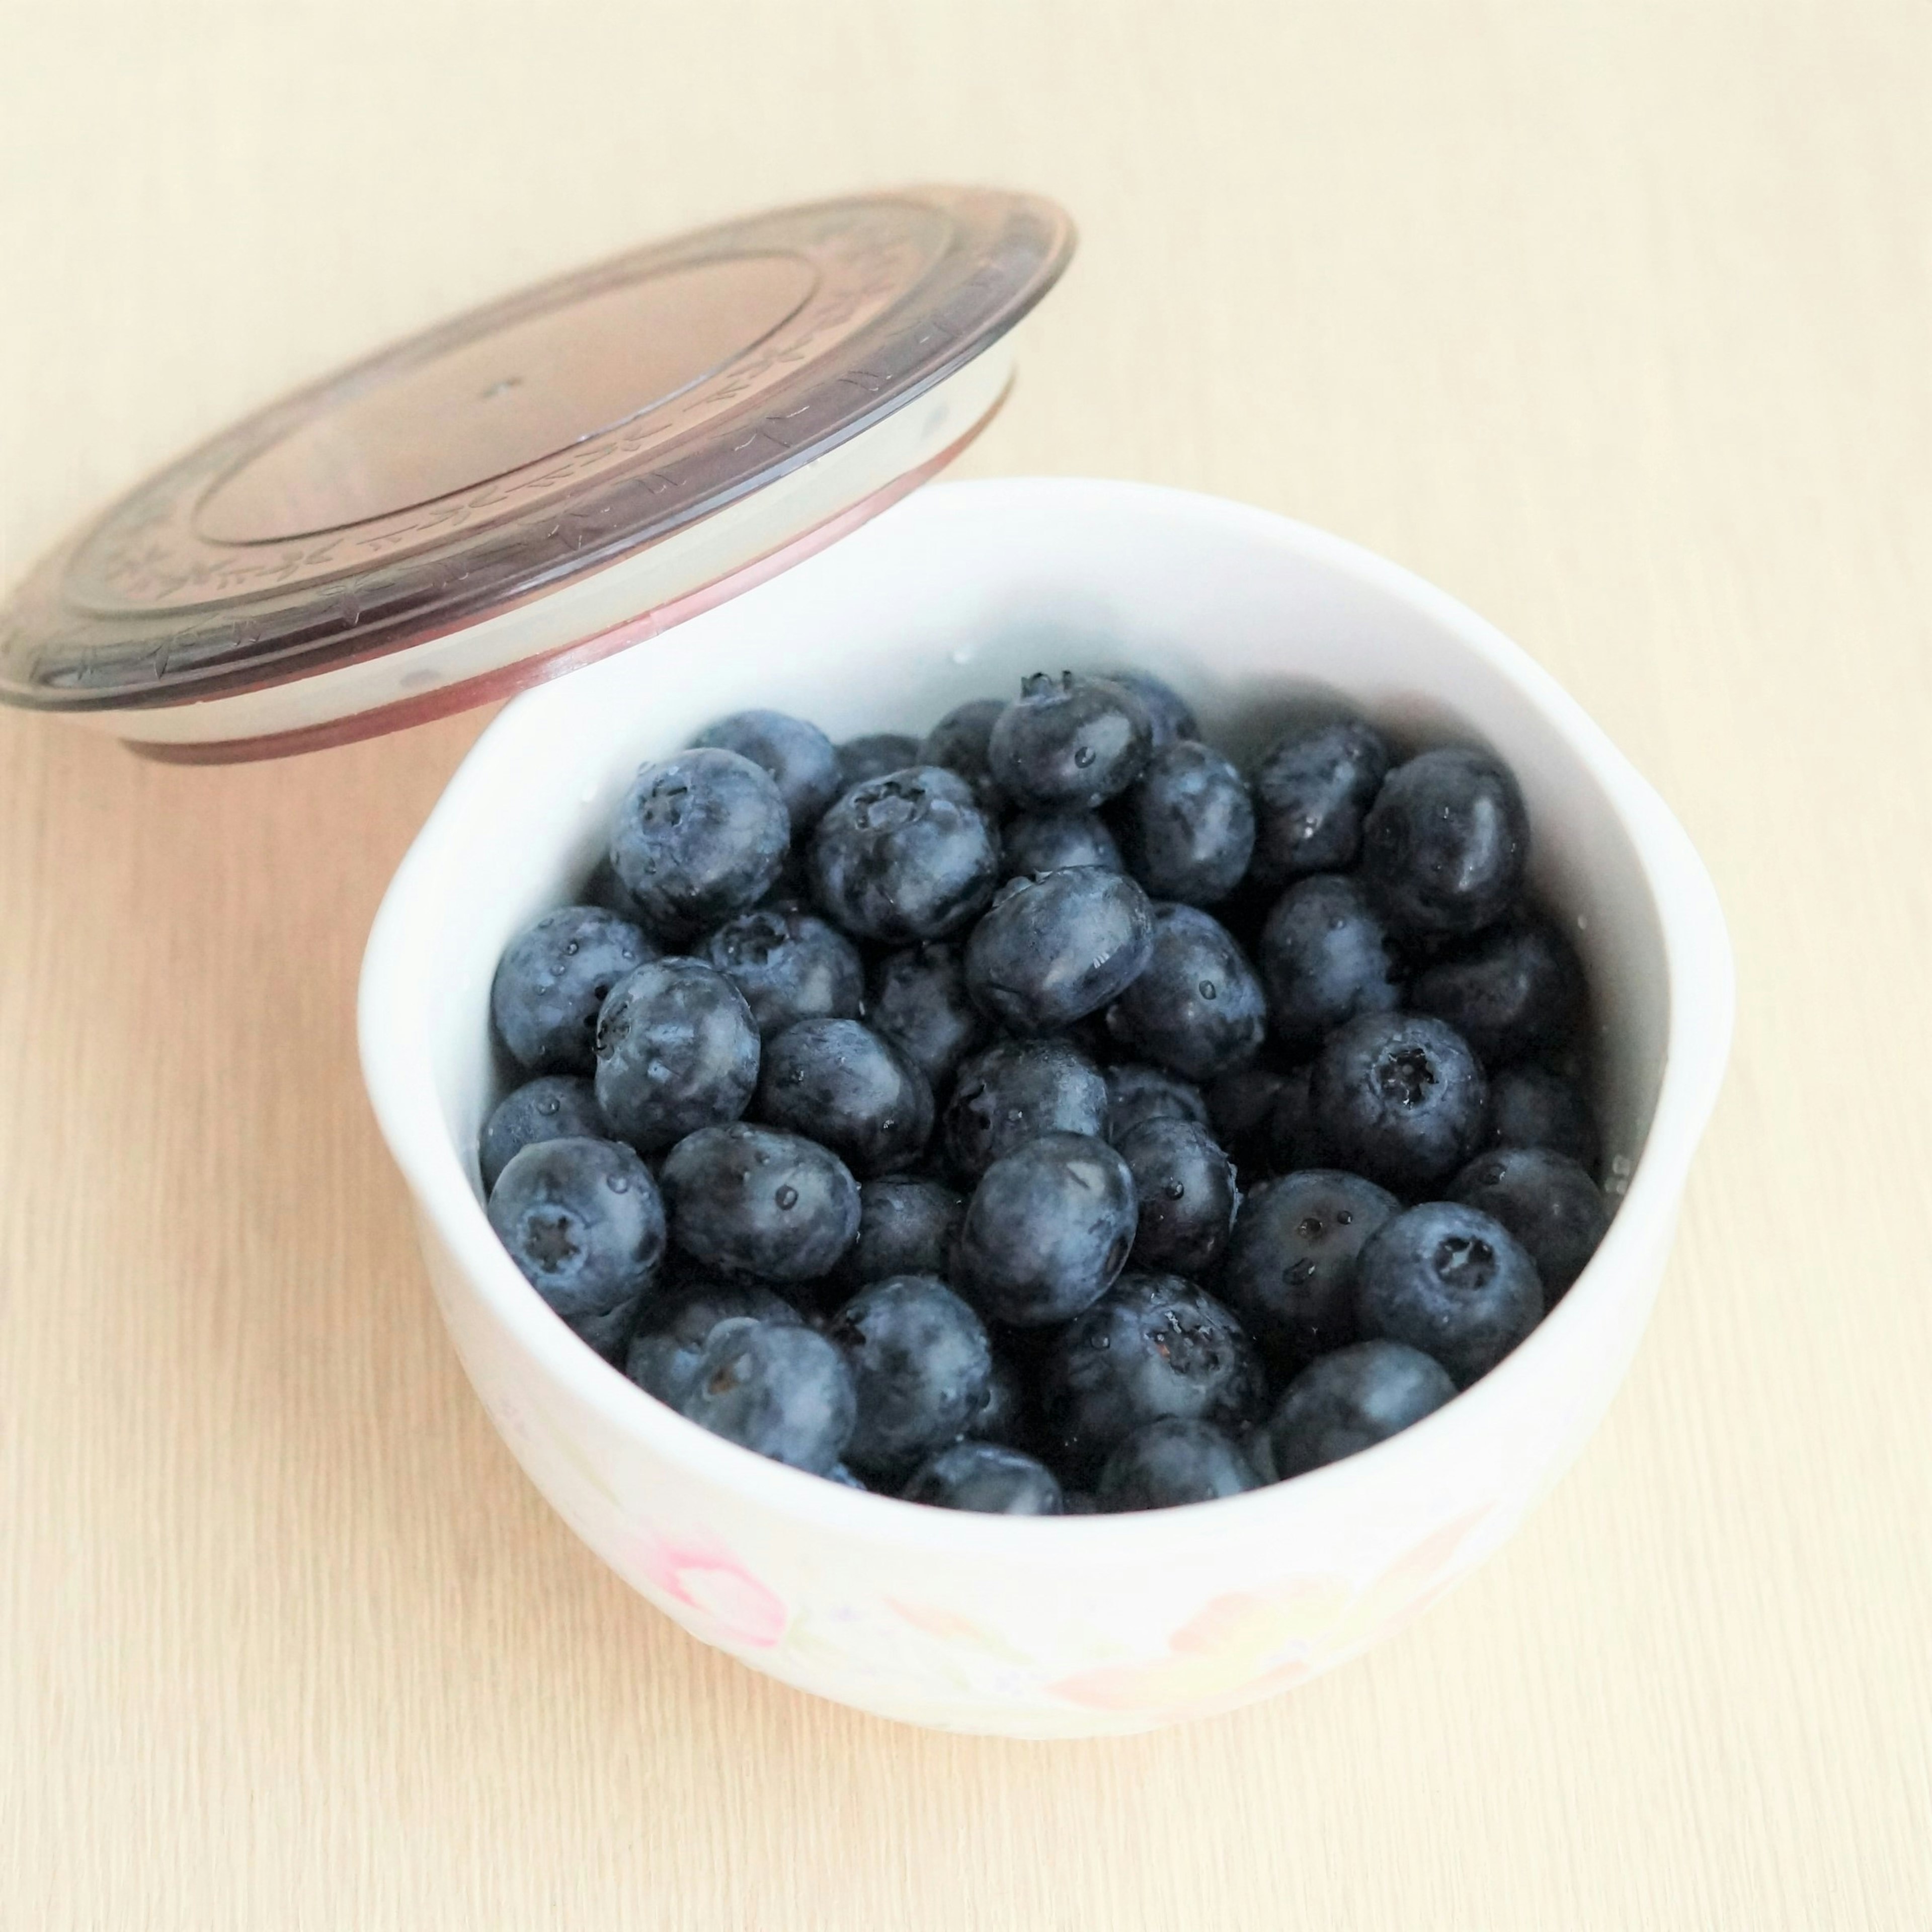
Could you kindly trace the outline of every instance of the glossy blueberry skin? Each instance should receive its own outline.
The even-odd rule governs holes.
[[[597,1015],[614,986],[640,964],[658,957],[658,949],[637,926],[599,906],[565,907],[543,915],[521,931],[503,951],[493,979],[490,1011],[497,1034],[513,1059],[526,1071],[589,1074],[594,1066]]]
[[[1063,1493],[1058,1480],[1044,1465],[1016,1449],[986,1441],[970,1439],[952,1444],[925,1461],[902,1492],[904,1500],[942,1508],[984,1513],[1036,1516],[1063,1514]]]
[[[994,1162],[1038,1135],[1052,1131],[1100,1136],[1106,1132],[1109,1105],[1107,1082],[1086,1056],[1066,1041],[1048,1040],[1036,1041],[1002,1040],[962,1063],[943,1120],[942,1136],[946,1163],[964,1181],[976,1181]]]
[[[1168,1274],[1136,1273],[1124,1276],[1109,1292],[1050,1340],[1040,1366],[1041,1399],[1045,1436],[1056,1462],[1079,1478],[1090,1477],[1117,1444],[1148,1423],[1166,1417],[1204,1421],[1237,1433],[1260,1418],[1267,1390],[1260,1358],[1234,1314],[1199,1287]]]
[[[1459,1389],[1468,1388],[1514,1348],[1534,1329],[1544,1311],[1544,1294],[1534,1262],[1514,1238],[1493,1217],[1460,1203],[1438,1201],[1412,1208],[1388,1221],[1365,1246],[1358,1264],[1357,1322],[1363,1336],[1404,1342],[1441,1363]]]
[[[756,1085],[760,1055],[758,1034],[750,1009],[731,981],[702,961],[673,957],[648,963],[617,984],[604,1004],[597,1027],[595,1084],[598,1102],[616,1135],[645,1152],[663,1148],[703,1126],[734,1120],[745,1110]]]
[[[907,734],[885,733],[865,735],[843,742],[838,746],[838,794],[858,784],[926,762],[944,763],[944,760],[922,760],[920,740]]]
[[[643,908],[653,929],[680,936],[692,934],[756,903],[774,883],[785,860],[790,836],[790,816],[776,783],[762,767],[734,751],[713,747],[694,748],[641,767],[619,810],[609,851],[617,877]]]
[[[1270,1171],[1278,1174],[1319,1165],[1324,1157],[1320,1138],[1316,1130],[1310,1096],[1312,1068],[1306,1065],[1292,1069],[1283,1076],[1276,1096],[1268,1129],[1268,1149]]]
[[[1027,1384],[1012,1360],[994,1348],[986,1398],[979,1412],[968,1423],[968,1434],[975,1439],[1024,1448],[1031,1433],[1031,1406]]]
[[[1285,1076],[1274,1069],[1255,1063],[1238,1066],[1216,1077],[1205,1089],[1208,1123],[1216,1138],[1244,1174],[1274,1171],[1270,1161],[1270,1129],[1276,1104],[1285,1084]]]
[[[1021,698],[1004,709],[994,722],[987,744],[987,762],[994,779],[1006,796],[1027,811],[1092,810],[1123,790],[1140,776],[1152,752],[1153,726],[1144,704],[1131,692],[1107,681],[1063,672],[1057,676],[1037,673],[1023,680]]]
[[[487,1120],[478,1137],[478,1163],[482,1182],[486,1197],[510,1160],[525,1146],[546,1140],[566,1138],[610,1138],[610,1130],[598,1106],[591,1082],[574,1076],[545,1075],[523,1083],[500,1101]]]
[[[1206,1276],[1227,1246],[1240,1196],[1232,1163],[1204,1126],[1188,1120],[1169,1118],[1148,1120],[1115,1142],[1133,1178],[1138,1204],[1137,1230],[1130,1262],[1136,1268],[1192,1276]]]
[[[1125,991],[1146,966],[1153,948],[1153,910],[1141,886],[1124,874],[1091,867],[1008,880],[972,931],[964,952],[966,985],[975,1004],[1009,1032],[1027,1037],[1058,1032],[1106,1005]]]
[[[1281,1373],[1292,1373],[1314,1358],[1355,1340],[1358,1267],[1360,1252],[1370,1239],[1401,1210],[1395,1196],[1358,1175],[1331,1170],[1307,1169],[1266,1182],[1243,1199],[1218,1286],[1270,1363]]]
[[[706,1266],[780,1282],[807,1282],[833,1269],[857,1232],[860,1210],[858,1186],[842,1161],[816,1142],[767,1128],[741,1124],[704,1128],[680,1141],[664,1160],[660,1179],[668,1215],[670,1239],[681,1250]]]
[[[961,1061],[986,1040],[989,1025],[967,991],[962,948],[954,943],[941,940],[886,954],[877,967],[865,1017],[876,1031],[896,1046],[924,1073],[937,1095],[950,1083]]]
[[[864,1004],[865,974],[861,957],[850,940],[825,921],[794,902],[762,906],[729,920],[707,937],[702,950],[704,960],[730,980],[745,998],[761,1036],[767,1040],[799,1021],[812,1018],[858,1017]]]
[[[620,1349],[656,1277],[665,1246],[665,1216],[657,1188],[640,1159],[630,1148],[610,1140],[573,1138],[548,1140],[525,1147],[508,1162],[488,1197],[488,1218],[512,1260],[550,1309],[590,1346],[608,1358]]]
[[[828,1333],[846,1356],[857,1396],[856,1421],[844,1460],[868,1477],[901,1480],[934,1450],[958,1439],[986,1406],[992,1357],[985,1328],[975,1311],[935,1276],[901,1274],[870,1285],[848,1302],[833,1319]]]
[[[720,747],[739,753],[769,772],[786,806],[793,836],[801,838],[842,790],[838,754],[822,730],[802,720],[774,710],[751,710],[720,720],[699,734],[694,743],[699,747]]]
[[[1260,1486],[1260,1478],[1244,1453],[1225,1432],[1204,1422],[1166,1418],[1144,1426],[1124,1440],[1112,1453],[1102,1469],[1094,1494],[1100,1511],[1114,1513],[1184,1506],[1238,1494]]]
[[[1197,1082],[1205,1082],[1252,1057],[1262,1043],[1265,1030],[1264,995],[1259,980],[1231,934],[1209,914],[1192,907],[1163,904],[1154,908],[1152,953],[1143,971],[1106,1012],[1106,1026],[1112,1037],[1126,1051]]]
[[[1606,1201],[1588,1172],[1575,1160],[1551,1149],[1511,1148],[1480,1154],[1456,1178],[1448,1191],[1450,1198],[1486,1213],[1505,1227],[1529,1254],[1542,1282],[1546,1304],[1552,1306],[1575,1281],[1604,1238],[1611,1218]]]
[[[1238,886],[1248,868],[1256,838],[1256,817],[1247,787],[1234,765],[1221,754],[1193,740],[1184,738],[1154,753],[1139,779],[1124,794],[1115,809],[1128,868],[1154,898],[1206,906],[1222,900]]]
[[[1321,873],[1298,881],[1281,896],[1263,926],[1257,958],[1275,1036],[1290,1054],[1312,1053],[1328,1031],[1362,1013],[1391,1011],[1402,1004],[1400,970],[1389,934],[1367,895],[1355,879],[1346,874]]]
[[[670,1300],[667,1306],[648,1313],[630,1340],[624,1363],[626,1376],[648,1393],[673,1408],[680,1408],[694,1384],[704,1347],[714,1329],[724,1321],[740,1319],[796,1324],[801,1318],[795,1309],[769,1288],[754,1283],[700,1282]]]
[[[1394,930],[1413,940],[1452,938],[1474,934],[1512,910],[1520,896],[1531,847],[1527,811],[1514,778],[1498,761],[1474,751],[1451,747],[1429,751],[1396,767],[1385,780],[1363,826],[1362,879]]]
[[[1416,1010],[1432,1014],[1456,1028],[1488,1068],[1560,1052],[1573,1043],[1582,1030],[1587,1003],[1587,986],[1581,963],[1569,940],[1547,920],[1531,914],[1492,929],[1416,974],[1408,1002]]]
[[[1430,1356],[1400,1342],[1376,1340],[1343,1347],[1310,1364],[1290,1383],[1270,1417],[1250,1442],[1250,1457],[1267,1481],[1283,1480],[1358,1453],[1402,1431],[1453,1399],[1457,1390],[1447,1372]]]
[[[1299,724],[1277,738],[1255,770],[1252,788],[1258,825],[1252,871],[1261,884],[1273,887],[1311,874],[1345,868],[1354,864],[1360,852],[1364,820],[1390,766],[1390,752],[1378,733],[1358,718]]]
[[[988,760],[988,746],[994,724],[1006,707],[1004,701],[996,698],[970,700],[946,712],[922,740],[916,764],[950,769],[966,779],[986,808],[997,811],[1001,802],[1000,790],[992,778]]]
[[[932,1130],[934,1106],[925,1076],[896,1048],[855,1019],[825,1018],[802,1021],[766,1042],[754,1106],[759,1119],[816,1140],[838,1155],[856,1176],[869,1177],[907,1166],[922,1152]]]
[[[1192,707],[1170,686],[1145,670],[1131,669],[1109,670],[1102,674],[1106,680],[1127,690],[1140,699],[1149,715],[1154,751],[1159,752],[1178,740],[1197,740],[1201,734]]]
[[[1491,1076],[1484,1138],[1491,1146],[1544,1147],[1568,1156],[1593,1174],[1598,1171],[1600,1154],[1599,1135],[1594,1114],[1585,1095],[1574,1083],[1543,1067],[1532,1065],[1504,1068]]]
[[[1462,1166],[1480,1145],[1487,1095],[1486,1079],[1473,1054],[1450,1028],[1426,1016],[1372,1012],[1352,1021],[1330,1034],[1312,1066],[1310,1099],[1313,1134],[1330,1164],[1365,1176],[1409,1198],[1424,1196]]]
[[[1004,872],[1008,878],[1028,877],[1055,871],[1090,866],[1117,872],[1125,869],[1119,848],[1104,821],[1094,812],[1022,814],[1007,820],[1002,830]]]
[[[952,1245],[964,1211],[964,1199],[951,1188],[932,1178],[894,1174],[866,1180],[860,1186],[860,1220],[857,1235],[838,1272],[842,1280],[855,1288],[897,1274],[946,1275]]]
[[[856,1406],[850,1372],[838,1348],[802,1324],[737,1319],[719,1322],[706,1340],[679,1411],[715,1435],[793,1467],[824,1475],[838,1463],[854,1426]]]
[[[937,766],[921,766],[870,781],[844,794],[820,819],[812,836],[808,863],[814,898],[827,916],[849,934],[892,945],[942,938],[973,920],[990,900],[1000,873],[998,835],[963,778]]]
[[[1052,1132],[1030,1139],[988,1167],[970,1198],[955,1250],[953,1280],[983,1315],[1017,1328],[1034,1328],[1070,1320],[1100,1298],[1118,1276],[1131,1249],[1138,1214],[1131,1173],[1118,1154],[1096,1136]]]
[[[1208,1116],[1207,1103],[1198,1086],[1164,1070],[1136,1061],[1122,1061],[1107,1068],[1105,1076],[1108,1096],[1106,1137],[1118,1147],[1127,1133],[1150,1120],[1172,1118],[1206,1125]]]

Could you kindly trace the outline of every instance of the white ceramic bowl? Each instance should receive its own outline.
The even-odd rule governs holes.
[[[930,488],[816,558],[670,634],[520,698],[479,739],[399,870],[372,932],[361,988],[362,1057],[379,1122],[410,1190],[436,1295],[472,1384],[529,1476],[579,1535],[627,1581],[697,1636],[792,1684],[868,1710],[944,1728],[1046,1736],[1126,1731],[1238,1705],[1290,1686],[1389,1633],[1497,1546],[1597,1426],[1637,1344],[1664,1268],[1689,1162],[1718,1092],[1732,1028],[1732,962],[1714,889],[1684,833],[1656,795],[1557,684],[1485,622],[1400,568],[1336,539],[1246,506],[1150,488],[1097,482],[1016,480]],[[500,1088],[488,1030],[488,994],[497,954],[516,928],[576,889],[638,762],[671,751],[716,716],[754,704],[795,710],[841,738],[865,730],[923,728],[965,698],[1011,691],[1028,669],[1144,664],[1192,700],[1210,739],[1244,752],[1265,736],[1273,709],[1313,686],[1342,692],[1402,736],[1486,741],[1519,775],[1533,818],[1535,887],[1571,922],[1589,966],[1600,1027],[1601,1100],[1620,1211],[1587,1271],[1535,1333],[1491,1375],[1420,1425],[1360,1456],[1290,1482],[1211,1504],[1128,1516],[1010,1520],[927,1509],[833,1486],[716,1439],[652,1400],[578,1341],[530,1291],[490,1232],[478,1195],[476,1133]]]

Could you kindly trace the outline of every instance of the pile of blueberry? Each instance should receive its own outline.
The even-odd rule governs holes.
[[[1144,674],[1029,677],[1018,699],[962,705],[921,740],[882,734],[835,746],[812,725],[771,711],[736,715],[637,776],[584,902],[544,914],[507,948],[492,988],[495,1030],[522,1081],[490,1114],[478,1150],[490,1221],[518,1265],[558,1316],[651,1394],[724,1438],[831,1480],[950,1508],[1027,1514],[1145,1509],[1207,1500],[1288,1478],[1378,1442],[1442,1406],[1514,1349],[1575,1280],[1607,1226],[1596,1124],[1583,1093],[1588,994],[1573,946],[1523,896],[1530,827],[1513,776],[1479,751],[1438,747],[1402,760],[1359,718],[1310,715],[1280,735],[1248,776],[1204,742],[1178,694]]]

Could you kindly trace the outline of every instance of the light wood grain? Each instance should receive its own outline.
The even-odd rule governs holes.
[[[1932,734],[1932,16],[1922,6],[770,4],[43,8],[4,0],[0,30],[0,578],[148,465],[296,379],[476,298],[725,211],[907,177],[992,178],[1058,195],[1082,224],[1082,257],[1033,332],[1018,392],[968,467],[1138,476],[1245,497],[1343,532],[1419,568],[1492,616],[1556,671],[1673,801],[1720,880],[1741,959],[1738,1046],[1653,1330],[1608,1426],[1517,1542],[1420,1626],[1370,1658],[1270,1706],[1142,1742],[1038,1748],[916,1735],[788,1694],[697,1646],[606,1574],[541,1504],[492,1436],[440,1335],[352,1057],[354,973],[386,877],[480,721],[261,770],[178,772],[19,716],[0,724],[0,1922],[24,1928],[1920,1928],[1932,1922],[1932,1144],[1929,732]]]

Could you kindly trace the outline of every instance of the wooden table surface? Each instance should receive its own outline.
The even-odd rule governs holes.
[[[481,719],[256,770],[160,770],[72,728],[0,718],[0,1924],[23,1928],[1922,1928],[1932,1921],[1932,1157],[1931,816],[1932,14],[1883,6],[767,4],[44,8],[5,0],[0,30],[0,578],[146,468],[257,401],[382,340],[523,281],[726,212],[906,178],[992,179],[1057,195],[1082,224],[1082,257],[1036,326],[1015,398],[965,467],[1146,477],[1253,500],[1334,529],[1413,566],[1496,620],[1562,677],[1676,806],[1718,878],[1740,956],[1738,1046],[1653,1328],[1611,1419],[1554,1497],[1476,1580],[1382,1651],[1279,1702],[1168,1734],[1102,1746],[1024,1746],[917,1734],[782,1690],[691,1641],[607,1574],[542,1504],[494,1436],[442,1336],[354,1061],[358,956],[385,880]]]

